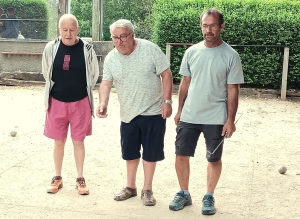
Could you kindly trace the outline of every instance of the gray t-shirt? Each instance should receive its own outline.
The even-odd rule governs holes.
[[[161,114],[161,110],[163,98],[163,94],[162,83],[160,75],[162,72],[169,68],[170,64],[166,56],[157,45],[149,41],[141,39],[137,39],[137,46],[133,52],[129,55],[122,55],[115,47],[106,57],[104,63],[103,76],[103,80],[113,81],[115,85],[120,105],[120,113],[121,121],[128,123],[135,117],[139,115],[157,115]]]
[[[196,124],[206,124],[223,125],[227,119],[227,108],[226,104],[227,98],[227,84],[240,84],[244,83],[243,71],[240,58],[238,54],[234,49],[224,42],[217,47],[209,48],[204,45],[204,41],[192,46],[186,51],[181,64],[180,74],[184,76],[191,76],[191,82],[188,91],[188,95],[185,101],[180,120],[184,122]]]

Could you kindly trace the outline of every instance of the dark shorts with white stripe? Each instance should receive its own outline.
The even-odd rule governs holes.
[[[199,124],[195,124],[183,122],[179,122],[178,127],[177,125],[176,132],[175,151],[176,155],[187,156],[194,157],[196,147],[201,133],[203,133],[205,139],[206,147],[206,158],[208,162],[216,162],[221,159],[223,150],[224,136],[221,136],[223,127],[223,125],[215,125]]]

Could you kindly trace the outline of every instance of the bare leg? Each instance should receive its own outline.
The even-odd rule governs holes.
[[[128,160],[126,161],[127,173],[127,187],[132,188],[136,188],[136,176],[138,165],[139,165],[140,159],[136,159],[134,160]]]
[[[220,177],[222,169],[222,161],[220,160],[216,162],[209,162],[207,168],[207,191],[213,194],[216,187]]]
[[[188,190],[189,183],[190,169],[190,165],[189,161],[190,157],[188,156],[184,156],[176,155],[176,159],[175,166],[178,179],[181,190]]]
[[[66,138],[62,140],[54,140],[54,146],[53,155],[55,168],[55,172],[56,176],[61,176],[62,168],[63,159],[64,155],[64,148],[66,140]]]
[[[85,155],[84,141],[80,141],[72,140],[73,141],[74,149],[74,154],[76,165],[77,173],[77,177],[83,177],[83,167],[84,163]]]
[[[143,190],[152,190],[152,184],[155,170],[156,166],[156,162],[148,162],[144,160],[143,159],[144,175],[144,185]]]

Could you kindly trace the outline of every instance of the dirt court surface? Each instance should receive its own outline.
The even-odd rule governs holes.
[[[39,86],[29,87],[10,87],[0,86],[0,157],[1,161],[0,166],[1,193],[0,198],[0,218],[109,218],[131,218],[182,219],[207,218],[238,219],[270,218],[281,219],[300,218],[300,174],[300,146],[299,142],[300,118],[300,102],[282,101],[275,99],[241,97],[237,117],[243,113],[237,124],[237,129],[232,138],[225,140],[223,159],[223,171],[218,185],[215,191],[217,213],[213,216],[201,216],[202,197],[206,191],[206,165],[204,139],[200,137],[195,157],[191,159],[191,168],[190,191],[192,196],[193,204],[177,212],[169,211],[168,205],[179,188],[174,166],[175,155],[174,150],[175,128],[173,118],[176,112],[174,110],[171,118],[167,120],[167,129],[165,137],[165,160],[158,163],[155,175],[153,189],[157,204],[153,207],[143,207],[140,197],[143,181],[143,170],[141,164],[138,170],[137,179],[138,196],[122,202],[113,201],[113,197],[125,184],[126,175],[125,162],[121,158],[119,138],[119,104],[115,93],[111,93],[108,119],[93,118],[93,135],[86,138],[86,155],[84,176],[92,194],[85,196],[80,196],[75,189],[76,172],[72,146],[70,136],[67,141],[63,166],[63,175],[64,187],[56,194],[46,194],[46,188],[54,174],[54,168],[52,155],[53,141],[44,137],[43,132],[45,113],[43,103],[43,87]],[[286,175],[279,174],[277,170],[279,165],[285,165],[287,169]],[[177,109],[178,96],[174,95],[173,109]],[[11,137],[10,132],[14,130],[18,132],[16,137]],[[95,103],[98,104],[98,95],[95,89]]]

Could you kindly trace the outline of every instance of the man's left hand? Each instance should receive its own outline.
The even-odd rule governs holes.
[[[234,122],[227,121],[224,125],[223,128],[222,132],[222,136],[225,136],[226,138],[230,138],[232,135],[236,130],[236,128]]]

